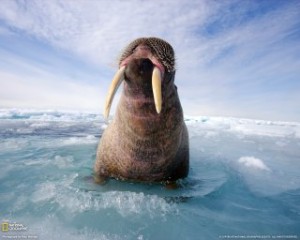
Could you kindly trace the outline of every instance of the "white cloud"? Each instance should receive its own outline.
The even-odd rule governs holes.
[[[1,2],[0,9],[2,21],[16,32],[20,31],[59,48],[75,53],[80,57],[100,66],[116,68],[117,57],[127,43],[138,37],[152,35],[164,38],[174,46],[178,62],[178,70],[176,79],[186,114],[193,114],[217,115],[251,117],[282,120],[299,120],[300,116],[292,110],[299,106],[296,78],[300,73],[299,46],[293,38],[298,28],[300,3],[292,2],[249,18],[245,17],[251,11],[255,12],[261,5],[252,1],[240,3],[236,1],[181,1],[177,0],[159,1],[142,1],[138,0],[122,1],[118,0],[106,1],[61,1],[57,0],[49,1],[27,1],[23,3],[9,0]],[[220,28],[209,34],[210,26],[216,26]],[[291,84],[290,89],[281,90],[287,83]],[[105,80],[107,86],[110,79]],[[285,112],[284,117],[280,112]]]
[[[164,37],[177,46],[181,45],[185,42],[189,43],[190,36],[195,26],[203,25],[209,15],[216,10],[208,5],[207,1],[166,1],[162,2],[152,1],[142,1],[138,0],[124,1],[75,1],[30,1],[23,4],[11,0],[2,2],[0,7],[1,15],[0,17],[11,26],[24,31],[56,46],[69,49],[69,50],[90,58],[96,62],[108,62],[112,61],[112,56],[116,56],[127,43],[137,37],[153,35]]]
[[[67,79],[59,78],[59,81],[53,82],[53,76],[46,72],[41,75],[33,76],[20,76],[17,74],[1,72],[0,74],[1,82],[1,86],[0,90],[1,100],[0,107],[15,107],[17,106],[22,107],[62,109],[97,110],[101,109],[102,101],[95,101],[95,100],[104,96],[104,91],[98,86],[93,86],[75,83]],[[42,75],[43,80],[39,79]]]

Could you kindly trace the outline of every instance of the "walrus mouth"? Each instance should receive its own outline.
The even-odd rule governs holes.
[[[132,59],[141,58],[147,58],[153,63],[152,80],[152,89],[155,107],[157,114],[161,113],[162,107],[162,93],[161,89],[165,71],[171,72],[175,72],[175,62],[174,51],[171,45],[165,41],[161,39],[153,37],[148,38],[139,38],[130,43],[125,50],[121,56],[119,64],[120,68],[119,69],[114,76],[109,89],[105,104],[104,111],[104,117],[108,118],[113,99],[115,94],[117,90],[121,84],[124,78],[124,72],[127,65]]]
[[[104,113],[104,118],[108,118],[113,99],[116,92],[123,80],[124,70],[125,72],[126,65],[124,65],[120,67],[120,68],[116,73],[113,78],[112,82],[109,89],[105,104]],[[161,112],[162,104],[162,93],[161,89],[162,81],[162,73],[160,69],[156,66],[154,66],[152,74],[152,88],[154,100],[156,111],[159,114]]]

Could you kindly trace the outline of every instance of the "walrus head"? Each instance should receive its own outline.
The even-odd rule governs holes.
[[[158,115],[161,113],[164,97],[162,93],[162,87],[165,89],[169,83],[173,84],[175,72],[175,60],[174,51],[171,45],[165,41],[161,39],[153,37],[149,38],[139,38],[130,43],[125,49],[122,54],[119,61],[119,69],[114,76],[107,95],[104,110],[104,115],[106,119],[109,115],[109,113],[114,96],[118,88],[123,81],[127,82],[125,86],[127,90],[127,94],[135,95],[142,94],[142,98],[147,99],[152,99],[153,107]]]

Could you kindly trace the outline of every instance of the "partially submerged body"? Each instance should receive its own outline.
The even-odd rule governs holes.
[[[184,122],[182,109],[177,92],[177,88],[174,84],[175,71],[174,64],[174,53],[172,47],[163,40],[155,38],[142,38],[136,40],[128,46],[120,60],[120,69],[113,80],[106,103],[105,115],[108,116],[113,97],[119,85],[123,83],[123,91],[113,120],[104,132],[98,146],[96,163],[94,167],[96,179],[100,182],[110,177],[124,180],[146,182],[173,182],[188,175],[189,167],[189,145],[187,128]]]

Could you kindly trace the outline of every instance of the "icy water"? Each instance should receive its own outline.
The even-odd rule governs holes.
[[[64,113],[53,111],[6,110],[2,108],[0,115],[0,219],[2,227],[0,234],[0,239],[134,239],[140,240],[157,239],[300,239],[300,123],[273,122],[228,118],[186,117],[190,138],[191,166],[188,178],[180,182],[180,188],[175,190],[167,190],[160,185],[134,184],[112,180],[104,186],[95,185],[91,179],[97,144],[106,125],[101,116],[94,114]]]

